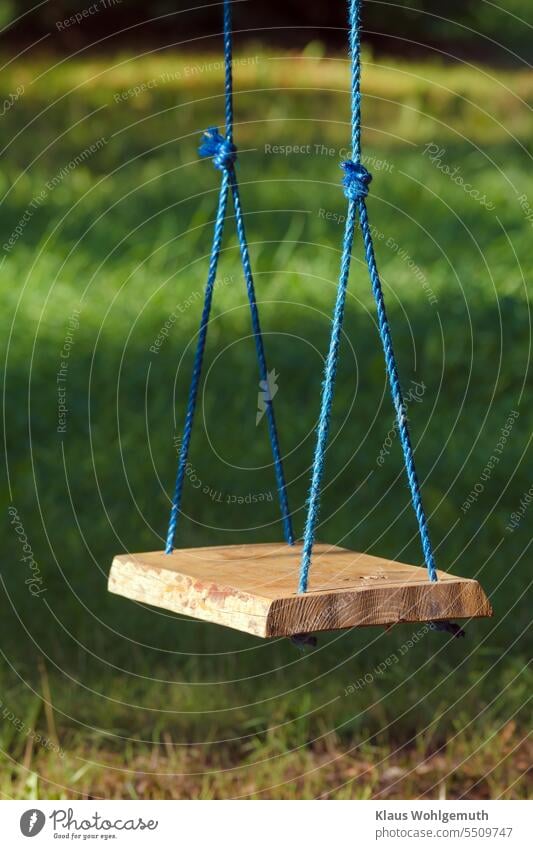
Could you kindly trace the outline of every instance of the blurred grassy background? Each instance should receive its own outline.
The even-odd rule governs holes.
[[[346,688],[402,647],[416,629],[409,626],[321,636],[318,650],[302,656],[286,641],[267,642],[138,606],[106,594],[107,571],[114,552],[161,548],[206,269],[218,176],[196,153],[199,133],[222,116],[220,57],[209,54],[17,61],[6,66],[1,82],[4,101],[0,225],[8,480],[3,505],[15,504],[47,589],[38,599],[29,594],[17,537],[10,526],[3,565],[2,704],[3,791],[37,797],[71,795],[371,795],[524,793],[522,739],[531,684],[526,672],[529,515],[512,533],[505,529],[531,484],[529,387],[531,231],[521,196],[533,199],[530,164],[532,73],[385,60],[378,68],[367,50],[364,83],[364,144],[373,181],[369,206],[404,386],[424,385],[422,400],[410,409],[414,441],[440,567],[480,578],[495,607],[495,619],[470,624],[465,642],[430,633],[371,685],[346,696]],[[312,43],[301,55],[252,47],[236,59],[239,172],[269,363],[280,376],[276,407],[297,533],[301,532],[321,374],[334,298],[344,207],[339,166],[348,137],[347,63]],[[205,385],[190,457],[195,484],[186,486],[180,546],[281,538],[266,427],[255,427],[258,381],[235,235],[228,226],[208,344]],[[367,277],[359,249],[353,267],[327,469],[321,539],[417,563],[420,555],[397,443],[381,467],[376,460],[393,423]],[[519,412],[501,455],[475,504],[463,513],[461,506],[481,477],[513,409]],[[58,434],[57,375],[69,332],[66,434]],[[18,730],[11,714],[62,748],[63,758]],[[267,494],[253,505],[228,504],[227,495]],[[170,316],[171,328],[157,354],[150,350]],[[473,187],[469,195],[438,163]]]

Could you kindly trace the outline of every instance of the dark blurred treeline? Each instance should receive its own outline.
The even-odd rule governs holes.
[[[150,3],[140,0],[54,0],[38,4],[31,0],[0,0],[0,25],[3,29],[1,49],[15,52],[39,40],[42,48],[64,52],[89,47],[97,49],[136,49],[146,43],[152,46],[188,45],[192,48],[215,49],[215,36],[220,32],[221,2],[154,0]],[[404,0],[394,3],[383,0],[365,0],[363,14],[365,37],[378,52],[417,56],[436,53],[444,58],[463,57],[505,65],[513,65],[533,57],[533,40],[530,33],[533,20],[533,0],[507,0],[500,4],[479,0]],[[240,33],[240,37],[299,48],[313,40],[323,41],[331,49],[342,49],[345,43],[346,3],[342,0],[323,2],[316,0],[235,0],[235,27]]]

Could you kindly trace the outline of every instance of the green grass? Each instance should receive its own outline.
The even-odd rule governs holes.
[[[527,404],[530,346],[531,229],[517,197],[533,198],[529,145],[532,77],[475,69],[412,66],[370,67],[365,77],[365,148],[374,178],[369,205],[404,387],[423,384],[422,398],[408,410],[440,567],[482,580],[495,608],[495,619],[470,623],[465,642],[430,633],[400,656],[412,626],[320,636],[318,650],[301,656],[287,641],[263,641],[132,604],[106,594],[106,575],[114,552],[161,548],[201,302],[218,176],[195,155],[199,131],[220,120],[219,73],[208,68],[214,57],[162,56],[133,61],[127,57],[70,61],[47,73],[49,60],[9,66],[2,82],[5,98],[19,86],[25,91],[3,117],[1,246],[29,214],[0,267],[8,477],[3,509],[14,503],[38,565],[46,592],[34,599],[24,581],[30,576],[13,527],[8,524],[2,569],[3,593],[0,745],[6,754],[0,792],[31,797],[76,795],[283,796],[462,795],[523,795],[525,708],[532,685],[526,674],[529,513],[512,533],[505,529],[531,483],[528,453],[533,414]],[[335,290],[344,207],[338,162],[348,137],[345,62],[286,56],[273,58],[252,50],[258,61],[236,67],[238,98],[239,173],[269,362],[280,376],[276,407],[297,534],[301,533],[321,375]],[[195,431],[179,541],[183,546],[281,538],[266,429],[255,426],[258,380],[235,234],[228,228],[207,351],[206,384]],[[396,440],[381,466],[376,461],[393,424],[370,291],[359,247],[351,279],[327,470],[320,538],[417,563],[420,555]],[[520,412],[477,501],[465,513],[461,507],[482,476],[512,410]],[[73,331],[66,375],[67,433],[58,435],[57,380],[65,338]],[[424,151],[430,143],[446,148],[440,163],[460,171],[476,198],[446,176]],[[350,696],[346,689],[395,653],[401,659]],[[267,144],[310,146],[290,155],[268,153]],[[158,83],[117,103],[115,95],[153,80]],[[228,496],[265,495],[255,505],[228,503]],[[155,354],[150,348],[171,316],[169,335]]]

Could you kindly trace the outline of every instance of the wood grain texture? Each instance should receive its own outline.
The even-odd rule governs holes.
[[[162,552],[120,555],[114,558],[109,577],[109,591],[131,599],[264,637],[284,636],[360,626],[385,625],[396,623],[491,616],[493,611],[478,581],[438,572],[439,582],[430,583],[425,569],[320,543],[315,545],[308,592],[302,595],[296,592],[302,546],[268,543],[175,550],[170,556]]]

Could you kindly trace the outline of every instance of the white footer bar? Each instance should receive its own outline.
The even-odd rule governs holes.
[[[33,803],[18,801],[0,802],[1,844],[6,847],[31,846],[36,848],[66,845],[133,847],[185,847],[192,849],[283,849],[293,844],[300,849],[331,849],[334,840],[338,849],[366,849],[370,846],[383,847],[458,847],[510,847],[532,845],[532,829],[527,820],[533,813],[529,802],[499,801],[447,802],[301,801],[225,801],[37,801]]]

